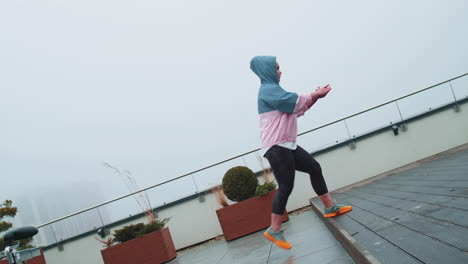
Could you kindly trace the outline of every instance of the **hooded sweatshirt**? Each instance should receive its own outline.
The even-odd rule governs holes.
[[[297,118],[303,115],[309,108],[306,104],[308,100],[312,100],[310,94],[299,94],[285,91],[279,84],[276,67],[276,57],[272,56],[255,56],[250,63],[250,67],[255,74],[260,78],[261,84],[258,95],[258,111],[260,120],[261,140],[261,144],[262,148],[268,148],[274,145],[278,145],[292,149],[296,149],[297,127]]]

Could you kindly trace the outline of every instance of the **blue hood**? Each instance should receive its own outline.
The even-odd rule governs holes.
[[[263,83],[279,83],[277,76],[276,63],[276,57],[274,56],[255,56],[250,62],[250,67],[253,72],[260,78],[262,84]]]
[[[285,91],[279,84],[276,67],[276,56],[255,56],[250,62],[250,69],[261,79],[261,84],[258,96],[258,112],[260,114],[272,111],[280,111],[280,112],[292,114],[294,110],[298,96],[297,94]]]

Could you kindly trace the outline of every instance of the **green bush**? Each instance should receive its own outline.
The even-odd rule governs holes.
[[[145,226],[138,234],[140,236],[142,236],[149,233],[163,229],[165,225],[169,220],[169,218],[166,218],[161,221],[154,221],[147,224]]]
[[[138,237],[145,227],[145,223],[140,223],[136,224],[133,224],[125,226],[122,228],[114,231],[114,240],[121,243],[127,241],[131,240]]]
[[[273,182],[266,182],[263,184],[258,186],[256,193],[256,196],[263,196],[276,189],[276,184]]]
[[[238,166],[232,168],[227,171],[223,178],[222,183],[222,187],[225,194],[228,199],[238,202],[254,197],[255,195],[258,184],[258,179],[254,172],[248,168],[243,166]]]
[[[156,231],[161,230],[170,219],[171,218],[166,218],[162,220],[152,221],[147,224],[142,223],[127,225],[120,229],[114,231],[114,241],[121,243],[150,233]]]

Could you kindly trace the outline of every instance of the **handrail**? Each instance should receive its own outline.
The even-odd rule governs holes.
[[[139,193],[159,186],[182,178],[190,175],[224,163],[238,158],[255,152],[262,148],[258,148],[253,150],[252,150],[230,158],[224,160],[213,164],[179,176],[169,180],[147,187],[141,190],[130,193],[102,203],[88,208],[65,216],[48,222],[37,226],[38,229],[45,226],[71,217],[90,210],[95,209],[102,206],[125,198]],[[468,73],[466,73],[450,79],[414,92],[398,98],[376,106],[367,109],[343,118],[334,121],[307,131],[297,134],[300,136],[322,128],[342,121],[361,114],[405,98],[432,88],[446,83],[460,78],[468,75]]]
[[[116,198],[88,208],[74,213],[70,214],[58,219],[53,220],[49,222],[42,224],[36,227],[38,228],[57,222],[73,216],[99,207],[122,199],[139,193],[159,186],[168,183],[182,178],[203,170],[216,166],[223,163],[243,156],[254,152],[259,150],[261,148],[259,148],[231,158],[222,161],[205,167],[185,174],[169,180],[153,185],[126,195],[122,196]]]
[[[361,114],[372,110],[391,103],[395,102],[413,95],[427,90],[432,88],[446,83],[460,78],[465,76],[468,75],[468,73],[464,73],[466,74],[463,74],[453,78],[439,83],[422,89],[406,95],[379,105],[370,108],[340,119],[326,124],[304,132],[303,132],[297,135],[300,136],[319,129],[328,126],[342,121]]]

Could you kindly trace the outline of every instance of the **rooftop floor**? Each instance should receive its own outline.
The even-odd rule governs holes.
[[[387,176],[358,187],[352,187],[333,195],[338,202],[353,206],[353,211],[334,218],[333,223],[353,237],[360,249],[370,254],[381,263],[400,264],[422,263],[449,264],[468,263],[468,143],[460,150],[445,153],[408,166],[411,169],[399,169]],[[286,238],[292,243],[293,247],[290,251],[280,249],[265,239],[261,231],[230,242],[222,240],[212,242],[178,253],[178,257],[169,263],[295,263],[332,263],[336,264],[355,263],[324,223],[313,211],[305,211],[299,214],[290,216],[290,221],[284,224]],[[314,200],[315,204],[320,205],[318,201]]]
[[[293,247],[291,250],[284,250],[277,247],[263,237],[262,231],[228,242],[224,240],[215,241],[189,250],[183,253],[178,253],[177,258],[169,263],[174,264],[196,263],[219,264],[235,264],[282,263],[298,264],[303,263],[325,263],[342,264],[355,263],[332,234],[314,212],[309,210],[296,215],[290,215],[290,220],[284,224],[286,238],[292,243]]]
[[[418,167],[395,174],[359,187],[333,195],[338,200],[353,206],[353,211],[344,216],[335,219],[335,224],[348,232],[362,249],[366,250],[378,260],[383,263],[438,263],[449,264],[468,263],[468,149],[425,163]],[[319,202],[313,201],[320,207]]]

